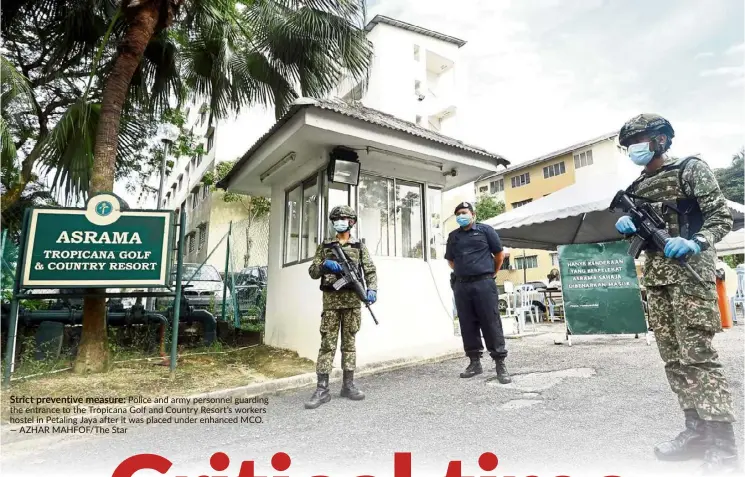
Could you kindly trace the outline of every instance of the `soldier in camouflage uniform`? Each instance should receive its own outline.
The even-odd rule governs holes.
[[[366,396],[354,385],[354,372],[356,363],[355,338],[361,324],[361,302],[353,290],[345,287],[337,292],[331,285],[341,277],[342,268],[331,251],[330,244],[339,243],[350,264],[361,268],[367,288],[367,299],[369,303],[375,303],[377,296],[377,280],[376,269],[364,244],[350,236],[350,230],[355,225],[357,218],[355,211],[349,206],[337,206],[330,212],[329,217],[337,233],[334,239],[325,240],[318,248],[308,271],[312,279],[320,279],[323,293],[323,311],[320,329],[321,343],[317,363],[318,385],[311,398],[304,406],[308,409],[314,409],[330,401],[329,377],[336,352],[338,336],[341,328],[341,346],[343,377],[343,383],[340,396],[355,400],[362,400]]]
[[[641,114],[628,121],[620,130],[619,142],[634,163],[645,168],[627,191],[635,203],[648,202],[664,218],[671,238],[667,243],[664,251],[646,250],[642,284],[647,288],[650,325],[654,332],[670,386],[677,396],[685,417],[685,430],[672,440],[655,446],[655,455],[662,460],[687,460],[704,454],[703,473],[713,472],[717,475],[737,469],[737,451],[733,428],[734,416],[732,396],[716,351],[712,344],[715,334],[722,330],[715,285],[716,244],[731,230],[733,223],[729,209],[714,174],[705,161],[696,157],[677,159],[666,156],[675,132],[668,121],[655,114]],[[617,221],[616,228],[621,234],[634,234],[637,225],[627,215]],[[677,260],[687,256],[688,262],[706,284],[699,284]]]

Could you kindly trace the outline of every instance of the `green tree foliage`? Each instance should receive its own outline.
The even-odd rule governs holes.
[[[487,194],[484,194],[480,196],[475,205],[475,214],[478,221],[484,221],[499,215],[505,212],[505,204],[501,201],[497,201],[495,197]]]
[[[728,167],[715,169],[714,171],[722,191],[727,199],[741,204],[745,204],[745,173],[744,169],[745,147],[737,153],[733,155],[731,164]]]

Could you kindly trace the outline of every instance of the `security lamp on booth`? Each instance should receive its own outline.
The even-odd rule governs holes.
[[[360,164],[358,160],[358,155],[354,150],[341,146],[337,146],[330,152],[330,159],[327,170],[327,175],[329,182],[340,183],[356,186],[358,185],[360,173]]]

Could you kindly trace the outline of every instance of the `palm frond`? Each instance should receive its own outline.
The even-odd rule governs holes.
[[[0,55],[0,106],[4,111],[14,99],[18,98],[32,104],[34,100],[32,91],[27,78],[8,60],[4,56]]]
[[[3,165],[3,173],[7,165],[15,163],[17,156],[17,152],[9,126],[4,118],[0,117],[0,160]]]
[[[43,144],[40,159],[44,174],[54,174],[52,181],[52,190],[71,202],[87,198],[92,170],[96,130],[100,119],[101,105],[81,99],[69,108],[60,119]],[[145,139],[153,134],[155,129],[153,123],[148,122],[140,115],[125,115],[121,122],[117,155],[117,161],[125,161],[141,152],[145,147]]]

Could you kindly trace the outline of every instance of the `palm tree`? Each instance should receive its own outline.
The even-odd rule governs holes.
[[[303,96],[323,96],[336,86],[343,75],[366,79],[371,59],[371,47],[361,27],[365,12],[362,0],[123,0],[119,11],[125,22],[114,60],[105,80],[95,139],[94,157],[90,185],[90,193],[113,191],[116,157],[120,134],[122,113],[127,106],[127,97],[132,93],[154,111],[167,106],[168,100],[174,96],[181,98],[185,87],[210,101],[210,122],[253,105],[274,105],[277,117],[284,113],[298,95],[296,86]],[[82,339],[74,368],[76,372],[101,371],[106,369],[108,360],[105,319],[105,299],[101,296],[90,296],[84,301]],[[143,56],[151,62],[142,62]]]

